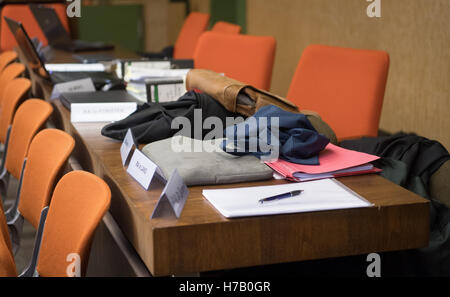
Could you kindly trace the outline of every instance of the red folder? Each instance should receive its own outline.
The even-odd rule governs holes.
[[[279,160],[272,162],[266,162],[267,165],[286,178],[290,180],[299,181],[303,181],[326,178],[373,173],[380,172],[381,170],[368,163],[380,158],[377,156],[346,149],[336,146],[330,143],[319,155],[319,161],[320,165],[305,165],[288,162],[289,161]]]

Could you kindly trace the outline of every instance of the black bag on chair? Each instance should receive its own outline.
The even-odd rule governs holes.
[[[176,129],[171,129],[172,120],[177,117],[182,116],[188,119],[191,124],[191,137],[195,138],[197,136],[194,132],[194,109],[201,109],[201,123],[196,124],[202,126],[204,119],[213,116],[221,119],[224,128],[226,117],[237,117],[238,115],[227,110],[216,100],[210,96],[204,93],[198,93],[190,90],[176,101],[160,103],[146,103],[138,107],[136,111],[123,120],[117,121],[106,125],[102,128],[101,135],[122,141],[128,129],[131,129],[138,144],[145,144],[171,137],[182,128]],[[202,138],[213,129],[202,129]]]

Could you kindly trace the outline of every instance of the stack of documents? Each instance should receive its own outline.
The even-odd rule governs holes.
[[[380,158],[377,156],[346,149],[337,146],[330,143],[319,155],[319,161],[320,165],[305,165],[293,163],[279,159],[279,160],[265,163],[285,178],[294,181],[305,181],[344,176],[366,174],[380,172],[381,170],[368,163]]]
[[[123,77],[125,81],[129,81],[136,78],[136,76],[145,76],[152,75],[152,69],[161,70],[165,69],[166,70],[170,70],[171,65],[170,61],[129,61],[127,62],[123,62]]]
[[[128,82],[126,88],[127,92],[128,92],[142,102],[147,102],[147,92],[145,83],[140,83]]]
[[[295,183],[280,185],[226,189],[203,190],[203,196],[224,216],[228,218],[238,217],[268,215],[318,211],[353,208],[368,207],[373,205],[334,179],[323,179],[321,180],[312,181],[301,183]],[[268,202],[260,203],[259,200],[268,197],[296,190],[303,190],[301,194],[296,196]]]
[[[186,92],[185,82],[186,74],[191,69],[156,69],[134,68],[133,72],[129,72],[126,79],[128,79],[127,90],[142,101],[155,102],[164,102],[175,101]]]

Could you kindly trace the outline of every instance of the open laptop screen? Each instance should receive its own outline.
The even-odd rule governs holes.
[[[50,79],[50,75],[45,68],[43,63],[32,42],[21,23],[14,20],[5,16],[4,18],[15,38],[20,50],[28,65],[34,73],[46,78]]]
[[[29,4],[30,9],[32,12],[40,27],[44,33],[50,45],[52,46],[64,48],[69,48],[72,42],[68,33],[65,29],[58,16],[54,9],[38,4]]]

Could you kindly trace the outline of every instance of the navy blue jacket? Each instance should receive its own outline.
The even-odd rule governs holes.
[[[226,128],[224,132],[226,139],[223,144],[223,149],[229,153],[237,155],[241,155],[251,153],[258,157],[271,154],[266,150],[269,146],[279,149],[279,158],[295,163],[311,165],[315,165],[319,164],[318,153],[324,149],[330,140],[317,132],[311,124],[305,115],[286,111],[274,105],[268,105],[259,109],[253,116],[248,118],[243,122]],[[278,130],[279,137],[276,137],[276,122],[273,118],[278,118]],[[230,149],[230,143],[235,147]],[[255,147],[257,151],[250,151]]]

